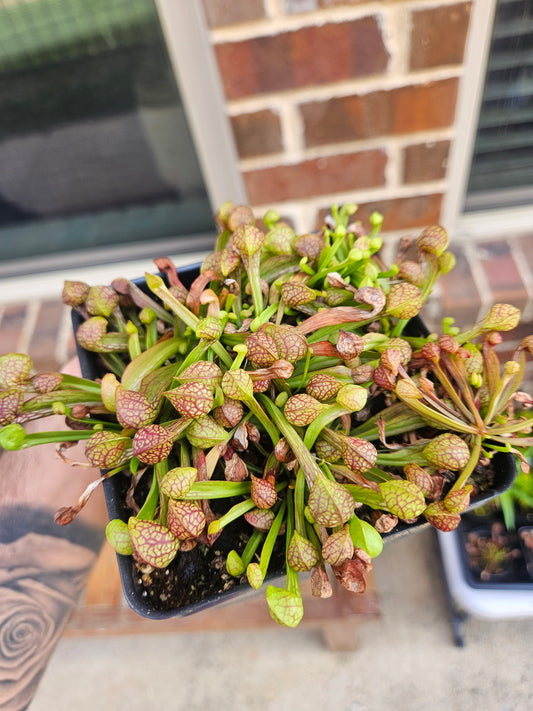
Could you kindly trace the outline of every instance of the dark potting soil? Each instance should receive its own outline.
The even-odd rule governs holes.
[[[472,529],[468,534],[465,545],[465,550],[471,571],[480,581],[503,580],[510,576],[514,560],[521,556],[517,533],[506,531],[504,525],[498,522],[494,522],[488,527]]]
[[[234,550],[241,556],[253,529],[242,517],[224,528],[212,546],[200,542],[191,550],[180,550],[170,565],[164,569],[156,569],[137,562],[131,557],[131,573],[134,588],[149,606],[159,611],[175,610],[221,596],[241,586],[251,589],[245,574],[239,577],[231,576],[226,569],[226,560],[230,551]],[[280,536],[274,548],[269,567],[269,575],[276,578],[285,572],[285,538]],[[221,515],[241,499],[211,500],[211,508],[215,514]],[[124,502],[129,484],[129,478],[122,476],[120,483],[120,498]],[[139,487],[139,500],[142,501],[149,485],[149,476]]]
[[[502,514],[498,511],[491,514],[474,511],[463,516],[458,532],[463,560],[469,581],[474,585],[529,585],[533,590],[533,570],[528,565],[528,548],[523,536],[530,526],[532,517],[516,515],[516,530],[507,530]]]
[[[172,563],[166,569],[156,569],[137,563],[132,559],[131,570],[133,585],[137,592],[153,609],[161,611],[174,610],[219,597],[240,586],[249,587],[246,575],[234,578],[226,570],[226,557],[233,548],[241,555],[253,529],[241,518],[227,526],[211,547],[200,542],[191,550],[180,550]],[[487,466],[478,463],[472,477],[475,490],[474,496],[481,496],[493,487],[496,475],[490,461]],[[282,575],[285,569],[285,538],[280,536],[274,550],[269,569],[276,576]],[[216,515],[221,515],[239,499],[231,500],[212,501],[211,505]],[[124,502],[130,478],[124,477],[120,487],[120,498]],[[139,501],[143,502],[149,482],[149,476],[138,489]],[[372,510],[366,506],[357,510],[360,517],[370,521]],[[445,491],[451,487],[455,475],[449,472],[449,482],[445,487]],[[393,532],[413,526],[400,522]]]
[[[133,562],[132,571],[134,585],[142,597],[146,598],[155,609],[162,610],[176,609],[211,598],[242,584],[247,584],[246,575],[236,578],[226,572],[226,557],[233,548],[240,554],[244,549],[248,536],[243,532],[237,534],[226,529],[211,547],[199,542],[191,551],[180,551],[172,563],[165,569],[156,569],[150,568],[148,572],[143,572],[146,567]]]
[[[132,573],[134,586],[138,591],[155,609],[163,611],[176,609],[215,598],[241,586],[246,587],[251,590],[245,574],[239,577],[233,577],[226,570],[227,555],[233,548],[240,555],[243,551],[251,532],[251,528],[244,529],[247,524],[236,522],[226,528],[212,547],[199,542],[191,551],[179,551],[173,562],[165,569],[150,569],[145,571],[146,566],[140,565],[132,560]],[[284,537],[280,537],[274,549],[268,572],[274,577],[284,574],[285,562]]]
[[[132,562],[132,572],[134,587],[157,610],[169,610],[176,609],[214,598],[242,585],[248,586],[246,575],[235,578],[226,571],[226,557],[233,548],[241,555],[252,530],[244,520],[240,519],[226,527],[212,546],[199,542],[191,551],[180,551],[170,566],[161,570],[151,568]],[[479,464],[472,477],[478,493],[482,494],[485,489],[490,489],[493,483],[494,475],[491,465],[487,467]],[[282,575],[285,565],[284,538],[281,536],[272,556],[270,569]],[[357,513],[370,521],[371,510],[365,507]],[[211,503],[215,510],[225,504],[215,501]],[[221,513],[229,507],[226,501],[225,508],[215,512]]]

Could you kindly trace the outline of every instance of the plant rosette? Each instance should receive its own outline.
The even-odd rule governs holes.
[[[145,603],[140,612],[152,616],[184,614],[250,585],[254,589],[264,587],[271,616],[280,624],[295,627],[304,615],[298,575],[310,573],[313,593],[323,598],[332,595],[329,573],[352,592],[365,592],[365,576],[387,537],[429,523],[443,531],[454,530],[471,503],[499,493],[513,481],[513,463],[532,442],[531,398],[520,391],[527,356],[533,344],[532,335],[522,340],[508,361],[501,364],[497,353],[502,335],[517,326],[521,312],[505,303],[493,306],[483,320],[462,331],[447,317],[439,335],[411,328],[439,276],[454,267],[444,228],[427,227],[416,241],[417,260],[407,260],[401,253],[390,268],[381,261],[380,216],[373,214],[368,232],[354,219],[355,205],[336,206],[318,233],[298,235],[271,210],[258,222],[250,208],[227,203],[216,216],[220,229],[214,251],[198,269],[177,271],[168,259],[155,260],[159,274],[146,274],[144,286],[121,278],[106,287],[66,281],[62,300],[73,308],[80,356],[86,377],[78,378],[58,373],[34,373],[28,355],[12,353],[0,357],[0,446],[13,450],[52,442],[66,461],[69,442],[84,441],[87,462],[103,472],[73,505],[59,509],[55,520],[65,526],[77,515],[96,486],[104,481],[111,519],[106,535],[120,557],[133,562],[123,579]],[[33,434],[23,426],[34,418],[63,413],[68,427],[65,431]],[[284,570],[285,584],[277,585],[271,578]]]
[[[532,542],[532,528],[526,517],[519,517],[517,521],[518,528],[508,529],[501,514],[492,516],[476,515],[475,511],[462,517],[461,523],[455,532],[458,542],[464,567],[464,576],[469,585],[475,588],[486,589],[512,590],[517,589],[533,589]]]
[[[531,534],[533,519],[533,474],[529,471],[519,471],[512,485],[499,496],[463,516],[460,524],[455,533],[465,566],[465,578],[471,586],[481,588],[516,589],[533,588],[533,567],[532,563],[533,539]],[[531,460],[531,451],[527,451],[528,459]]]

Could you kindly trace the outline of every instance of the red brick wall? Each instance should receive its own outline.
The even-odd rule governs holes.
[[[333,201],[357,201],[364,217],[374,209],[384,210],[386,231],[405,230],[438,221],[446,182],[446,163],[454,131],[456,101],[472,2],[444,0],[254,0],[203,0],[250,203],[260,212],[271,205],[293,220],[299,230],[313,229],[320,215]]]

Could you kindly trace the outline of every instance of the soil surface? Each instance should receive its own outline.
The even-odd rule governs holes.
[[[462,521],[458,530],[463,552],[463,556],[469,579],[475,584],[501,585],[526,584],[533,586],[533,568],[528,561],[531,551],[524,537],[532,529],[527,520],[519,517],[516,530],[506,530],[502,515],[485,516],[472,512],[462,517]]]
[[[219,599],[234,592],[240,585],[250,590],[246,575],[234,578],[226,571],[226,560],[230,550],[236,550],[239,555],[242,553],[253,529],[242,517],[225,527],[212,546],[199,542],[190,550],[180,550],[171,564],[166,569],[155,569],[136,562],[131,557],[131,571],[134,587],[149,606],[159,611],[168,611],[183,608],[209,600]],[[269,567],[269,577],[277,577],[285,572],[285,537],[280,537],[274,549]],[[239,500],[229,499],[210,502],[213,511],[216,515],[221,515]]]
[[[144,566],[133,563],[132,570],[134,585],[143,597],[150,601],[156,610],[171,610],[191,605],[227,592],[242,584],[247,584],[246,577],[235,578],[226,572],[226,558],[231,549],[235,549],[240,555],[247,541],[247,535],[243,532],[225,530],[212,547],[199,543],[191,551],[180,551],[172,563],[165,569],[150,569],[146,572]]]

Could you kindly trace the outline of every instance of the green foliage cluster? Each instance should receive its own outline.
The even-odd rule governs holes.
[[[443,227],[426,227],[416,241],[416,260],[401,255],[390,268],[381,261],[380,215],[373,214],[369,231],[354,219],[355,205],[336,206],[320,232],[298,235],[271,210],[259,225],[250,208],[227,203],[216,216],[220,229],[215,250],[205,261],[193,283],[187,289],[169,260],[155,260],[161,275],[146,274],[147,294],[125,278],[96,288],[80,282],[65,282],[63,300],[84,316],[76,338],[83,348],[97,353],[105,367],[98,383],[58,373],[34,374],[28,355],[11,353],[0,357],[0,446],[17,450],[47,442],[84,441],[87,461],[104,472],[100,481],[122,471],[131,478],[131,518],[109,522],[108,538],[119,553],[130,554],[145,568],[165,568],[183,551],[214,544],[222,530],[243,517],[251,531],[244,552],[231,551],[226,564],[229,575],[245,576],[254,589],[263,585],[275,547],[284,546],[287,572],[286,587],[267,586],[266,595],[272,618],[285,625],[296,626],[304,615],[298,575],[310,571],[313,593],[324,598],[332,594],[326,564],[343,586],[353,591],[365,591],[365,573],[382,549],[382,537],[401,521],[411,523],[423,517],[442,530],[455,529],[477,483],[470,478],[477,465],[503,450],[521,456],[521,449],[531,445],[530,400],[518,391],[533,337],[524,338],[509,361],[501,365],[496,353],[502,332],[515,328],[521,313],[510,305],[496,304],[483,320],[462,332],[445,318],[442,334],[407,336],[406,325],[418,314],[439,277],[455,265]],[[33,418],[63,413],[71,430],[36,434],[27,433],[23,426]],[[66,524],[80,511],[96,483],[73,505],[57,511],[57,523]],[[229,501],[224,514],[215,514],[211,505],[216,498]],[[147,480],[145,499],[133,502]]]

